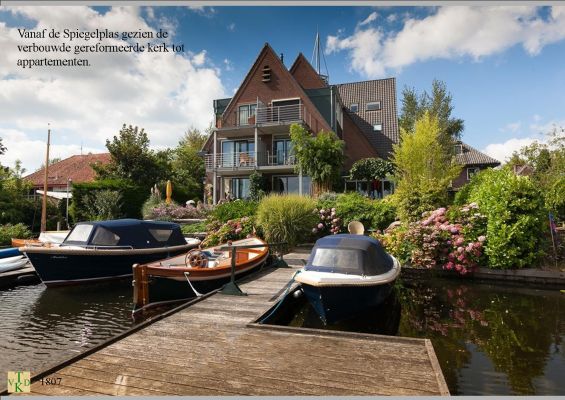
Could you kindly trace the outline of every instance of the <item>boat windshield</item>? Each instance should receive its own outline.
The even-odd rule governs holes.
[[[87,243],[89,237],[92,231],[93,226],[89,224],[81,224],[75,226],[66,239],[65,242]]]
[[[314,267],[318,270],[322,270],[345,273],[362,273],[363,269],[363,253],[356,249],[317,248],[311,263],[312,267]]]

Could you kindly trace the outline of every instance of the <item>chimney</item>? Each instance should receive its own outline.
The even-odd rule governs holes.
[[[284,65],[284,53],[280,53],[280,59],[282,64]]]

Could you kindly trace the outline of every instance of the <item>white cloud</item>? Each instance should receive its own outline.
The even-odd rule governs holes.
[[[3,156],[0,156],[0,164],[6,166],[13,167],[17,159],[22,161],[22,165],[26,168],[26,174],[32,173],[44,162],[46,149],[47,127],[45,127],[44,137],[40,139],[33,139],[27,136],[23,131],[12,129],[4,129],[0,128],[0,136],[8,150]],[[81,148],[81,144],[62,144],[58,133],[55,129],[51,134],[50,159],[57,158],[64,159],[77,154],[83,154],[108,152],[104,146],[96,147],[85,146]]]
[[[233,65],[231,61],[229,59],[225,58],[223,61],[224,65],[226,71],[233,71]]]
[[[88,55],[92,67],[22,69],[16,66],[17,59],[22,57],[17,50],[17,44],[29,44],[29,40],[22,39],[16,30],[0,21],[0,49],[2,56],[0,72],[0,135],[8,148],[8,153],[2,157],[8,161],[21,159],[28,171],[38,167],[43,157],[30,156],[30,150],[40,141],[44,152],[45,133],[48,121],[61,141],[57,144],[63,151],[80,151],[80,142],[84,143],[86,149],[104,150],[105,140],[116,134],[124,123],[146,128],[153,147],[174,146],[189,125],[205,130],[213,119],[212,99],[226,97],[226,91],[221,81],[219,69],[207,66],[208,56],[205,49],[196,54],[154,53],[100,53]],[[3,9],[36,22],[38,28],[68,28],[74,30],[89,31],[106,28],[111,31],[158,31],[143,18],[138,7],[114,7],[102,14],[88,7],[3,7]],[[100,44],[123,44],[122,40],[108,39]],[[93,44],[97,41],[74,40],[71,44]],[[53,39],[39,39],[37,44],[54,44]],[[187,49],[199,43],[184,43]],[[25,145],[18,146],[18,139]],[[153,18],[158,18],[153,11]]]
[[[372,12],[367,18],[358,24],[358,26],[364,26],[376,20],[378,16],[377,12]]]
[[[522,123],[519,121],[515,121],[517,122],[509,123],[505,126],[504,127],[499,129],[499,131],[504,132],[516,133],[520,131],[521,129]]]
[[[201,52],[194,55],[191,60],[193,64],[197,66],[201,66],[205,63],[206,59],[206,50],[201,51]]]
[[[475,60],[501,52],[515,45],[521,45],[527,53],[533,56],[539,53],[545,45],[565,39],[565,6],[553,6],[549,15],[545,18],[540,15],[540,8],[532,6],[446,6],[439,7],[436,13],[421,19],[411,17],[405,20],[401,31],[386,34],[379,29],[358,27],[352,35],[342,38],[340,32],[334,36],[328,36],[326,50],[328,54],[347,50],[351,61],[351,69],[371,78],[383,77],[390,68],[397,70],[414,63],[434,59],[455,59],[463,57],[470,57]]]
[[[484,153],[504,163],[511,157],[514,151],[518,151],[523,147],[529,145],[539,139],[528,137],[526,138],[513,138],[508,140],[503,143],[496,143],[487,145],[484,150],[480,150]]]
[[[396,21],[397,19],[397,15],[395,14],[392,14],[388,15],[386,19],[388,21],[386,22],[392,23]]]

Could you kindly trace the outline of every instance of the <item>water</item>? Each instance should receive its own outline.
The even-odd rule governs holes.
[[[565,295],[557,291],[532,290],[452,280],[435,279],[431,281],[399,285],[396,292],[380,310],[372,310],[351,320],[324,327],[314,311],[303,297],[290,297],[281,308],[267,323],[302,327],[331,329],[425,338],[431,339],[451,394],[468,395],[565,395]]]
[[[130,282],[118,281],[110,283],[104,283],[71,287],[47,288],[42,284],[31,286],[21,286],[0,291],[0,387],[5,387],[6,371],[22,370],[31,371],[32,375],[47,367],[71,357],[124,331],[133,326],[131,315],[132,305],[132,290]]]

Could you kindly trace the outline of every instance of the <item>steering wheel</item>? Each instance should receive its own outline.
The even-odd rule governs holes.
[[[194,249],[187,253],[185,259],[185,263],[188,267],[192,267],[205,268],[208,266],[208,256],[200,250]]]

